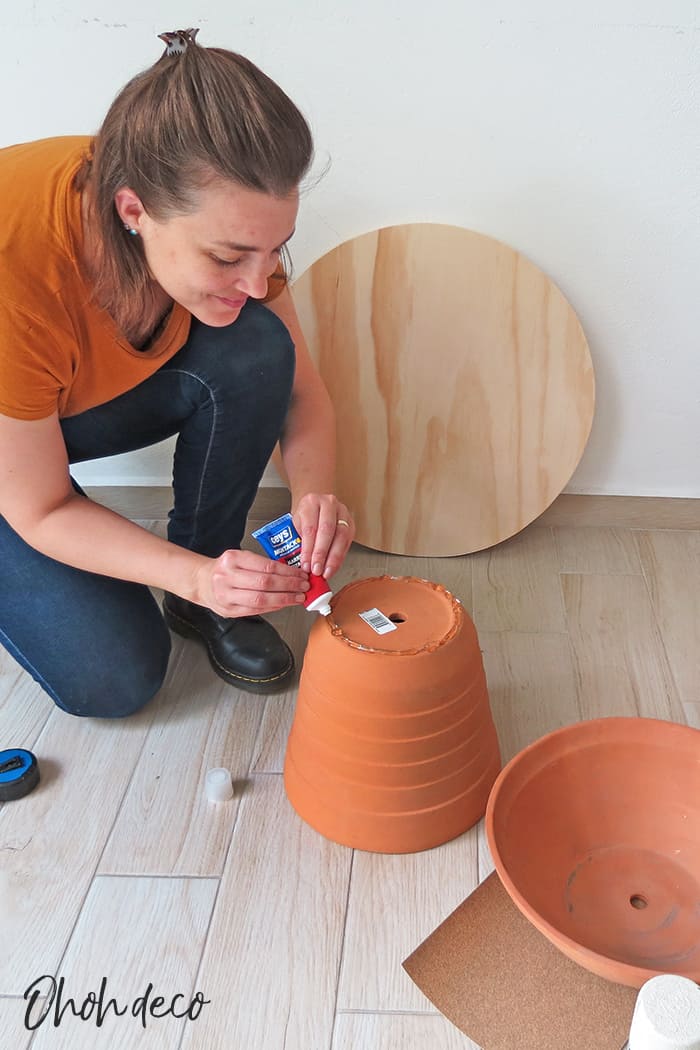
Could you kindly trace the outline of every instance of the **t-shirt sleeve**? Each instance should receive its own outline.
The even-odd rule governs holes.
[[[71,369],[71,355],[66,353],[55,333],[43,322],[35,318],[14,303],[0,300],[0,413],[15,418],[28,420],[46,418],[57,410],[61,393],[69,383],[68,373]]]

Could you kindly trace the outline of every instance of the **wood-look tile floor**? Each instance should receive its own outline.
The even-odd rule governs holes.
[[[357,852],[324,840],[297,817],[285,798],[281,775],[296,689],[266,699],[236,692],[211,674],[203,649],[176,638],[166,685],[148,708],[122,723],[75,719],[58,710],[4,651],[0,656],[0,747],[27,746],[40,758],[43,782],[30,797],[0,807],[0,1050],[130,1050],[456,1050],[475,1046],[433,1008],[400,967],[404,958],[492,871],[482,824],[442,848],[403,857]],[[334,584],[387,571],[441,581],[461,599],[477,624],[504,761],[540,735],[576,720],[612,714],[653,716],[700,726],[700,531],[554,526],[539,523],[495,549],[459,559],[410,559],[354,548]],[[206,769],[222,765],[233,771],[235,801],[211,806],[203,796]],[[311,615],[296,609],[271,617],[302,660]],[[105,1015],[97,1026],[97,1006],[72,1013],[101,990]],[[143,1019],[138,998],[148,995],[161,1016]],[[162,533],[163,522],[144,523]]]

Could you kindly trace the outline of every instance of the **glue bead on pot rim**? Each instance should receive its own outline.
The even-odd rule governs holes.
[[[302,541],[294,524],[291,513],[287,513],[253,531],[252,535],[271,558],[298,567],[300,563]],[[315,611],[326,617],[331,611],[330,601],[333,593],[324,577],[309,573],[310,588],[305,597],[304,605],[307,611]]]

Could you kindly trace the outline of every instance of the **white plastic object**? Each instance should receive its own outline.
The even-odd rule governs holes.
[[[315,611],[324,616],[328,616],[331,612],[330,600],[333,596],[333,592],[329,590],[311,601],[305,607],[307,611]]]
[[[218,802],[230,801],[233,797],[233,786],[230,771],[224,768],[213,768],[207,772],[205,780],[205,788],[207,797],[209,801]]]
[[[630,1050],[700,1050],[700,988],[690,979],[678,975],[664,974],[650,979],[640,989],[634,1011],[628,1046]]]

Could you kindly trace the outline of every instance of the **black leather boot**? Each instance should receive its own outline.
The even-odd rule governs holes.
[[[292,652],[272,625],[259,616],[249,616],[237,618],[224,618],[206,608],[166,592],[163,604],[164,617],[169,627],[178,634],[198,640],[206,646],[210,662],[215,673],[230,684],[249,692],[266,693],[278,691],[286,685],[294,670],[294,660]]]

